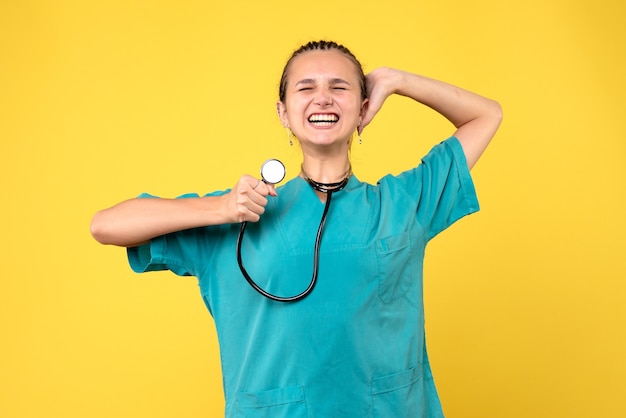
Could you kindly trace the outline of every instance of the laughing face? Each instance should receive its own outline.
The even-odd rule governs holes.
[[[288,72],[285,101],[277,104],[279,115],[284,127],[291,129],[300,142],[303,152],[312,147],[318,148],[348,150],[350,139],[360,123],[361,117],[367,105],[367,100],[362,100],[360,83],[355,64],[341,52],[333,50],[309,51],[294,58],[289,67]]]

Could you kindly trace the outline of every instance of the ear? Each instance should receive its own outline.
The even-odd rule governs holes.
[[[365,98],[367,99],[364,99],[361,105],[360,113],[360,117],[363,118],[367,111],[369,107],[369,98]]]
[[[289,128],[289,126],[286,107],[282,101],[278,101],[276,105],[277,112],[278,116],[284,128]]]
[[[362,101],[359,117],[360,116],[359,120],[359,124],[357,128],[359,135],[360,135],[364,127],[362,124],[364,118],[366,114],[369,107],[369,99],[367,98]]]

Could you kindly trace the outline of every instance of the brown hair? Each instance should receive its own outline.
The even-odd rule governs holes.
[[[279,100],[284,103],[286,97],[287,79],[287,75],[290,65],[294,58],[304,53],[311,51],[325,51],[336,50],[342,53],[353,62],[356,68],[359,79],[362,100],[365,100],[367,97],[365,77],[362,67],[355,55],[350,52],[350,50],[342,45],[332,41],[319,40],[321,41],[311,41],[294,51],[284,67],[279,86]]]

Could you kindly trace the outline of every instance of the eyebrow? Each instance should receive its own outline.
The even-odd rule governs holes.
[[[345,84],[349,85],[351,84],[347,81],[340,78],[332,78],[328,80],[330,85],[331,84]],[[303,79],[295,83],[296,87],[297,86],[301,84],[315,84],[316,80],[315,79],[307,78],[308,79]]]

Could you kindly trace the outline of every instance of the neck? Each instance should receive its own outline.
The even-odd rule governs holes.
[[[310,175],[302,166],[300,176],[309,182],[316,190],[321,191],[331,190],[335,188],[341,189],[347,184],[348,180],[352,174],[351,165],[339,175],[320,175],[316,176]]]
[[[333,158],[317,158],[305,155],[304,160],[301,167],[301,171],[300,175],[304,178],[308,178],[320,183],[334,183],[342,181],[351,174],[351,165],[347,155]]]
[[[302,174],[304,178],[318,194],[321,193],[329,193],[342,190],[347,184],[351,175],[351,168],[349,168],[341,180],[336,182],[319,182],[312,179],[303,170]]]

